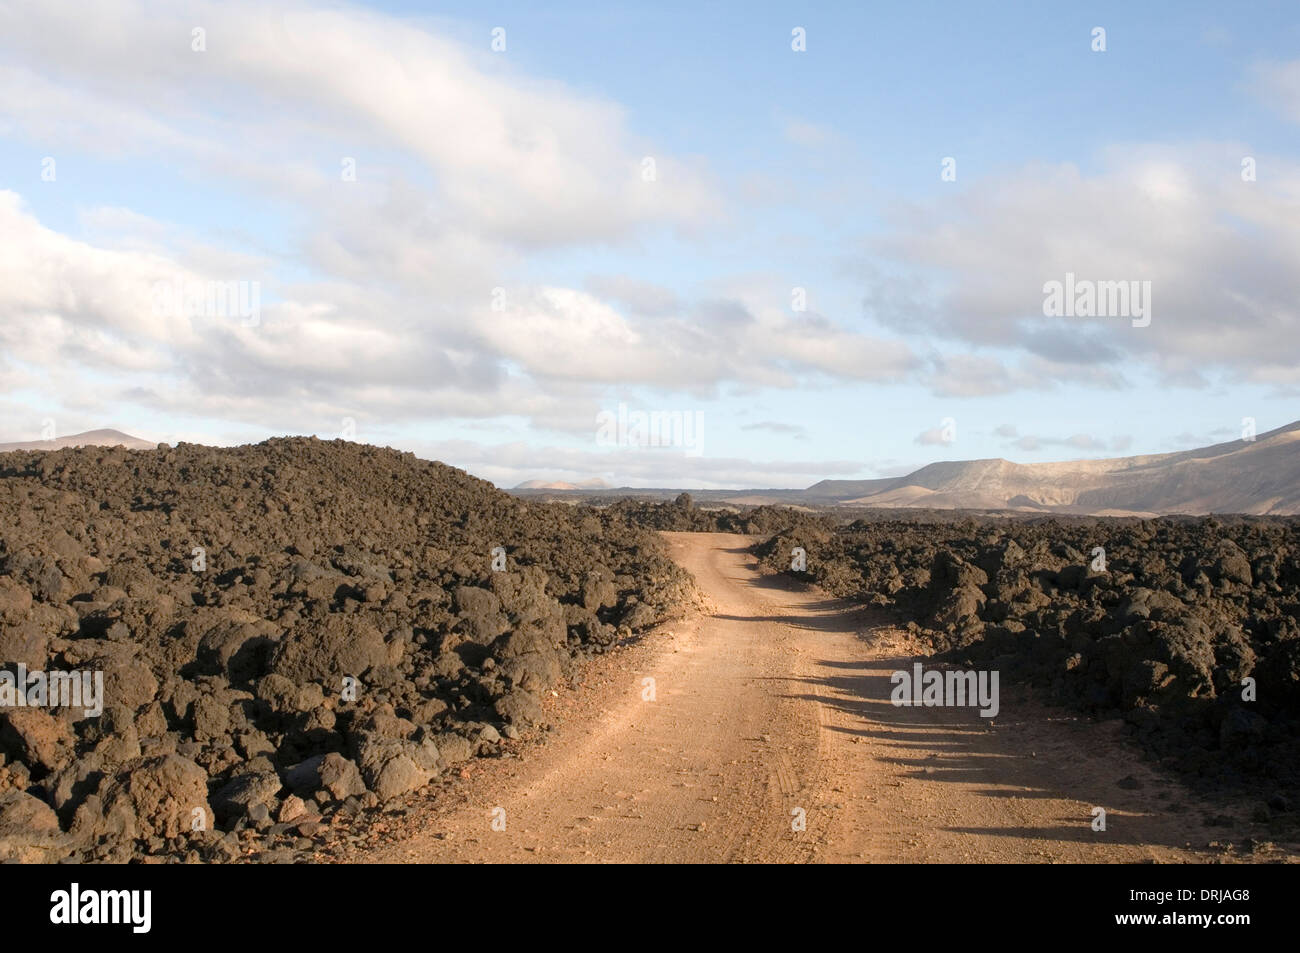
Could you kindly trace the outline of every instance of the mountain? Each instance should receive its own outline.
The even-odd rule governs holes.
[[[752,505],[767,503],[880,508],[966,509],[1089,515],[1142,516],[1221,513],[1300,515],[1300,421],[1259,435],[1252,441],[1236,440],[1189,451],[1094,460],[1019,464],[1001,458],[933,463],[901,477],[864,480],[823,480],[805,489],[687,490],[699,501]],[[569,494],[602,498],[628,496],[672,500],[683,488],[624,488],[593,491],[575,487]],[[555,483],[547,488],[558,494],[566,491]]]
[[[84,446],[123,446],[129,449],[154,449],[156,444],[110,429],[99,429],[48,440],[0,443],[0,452],[27,450],[53,450]]]
[[[1262,434],[1252,441],[1237,440],[1184,452],[1093,460],[1024,464],[996,459],[934,463],[900,478],[865,481],[822,481],[805,491],[809,499],[854,506],[1000,509],[1104,515],[1134,515],[1232,513],[1289,515],[1300,513],[1300,421]]]
[[[557,490],[561,491],[578,490],[601,490],[608,489],[610,485],[601,478],[592,478],[577,483],[558,481],[529,480],[519,484],[513,490]]]

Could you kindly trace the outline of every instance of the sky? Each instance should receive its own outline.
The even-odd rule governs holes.
[[[1260,434],[1300,418],[1300,6],[1290,2],[746,4],[166,2],[0,2],[0,442],[112,427],[150,440],[237,444],[289,433],[344,437],[436,458],[507,487],[525,480],[604,480],[616,486],[803,487],[821,479],[895,476],[937,460],[1003,457],[1020,463],[1175,451],[1239,438],[1248,418]],[[1050,305],[1055,282],[1071,307]]]

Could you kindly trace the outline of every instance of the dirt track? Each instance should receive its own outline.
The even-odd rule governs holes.
[[[1003,690],[1001,712],[991,723],[972,709],[894,707],[889,674],[912,665],[904,635],[873,614],[762,571],[744,550],[751,540],[737,535],[667,533],[675,558],[695,576],[714,608],[592,664],[581,687],[559,692],[546,703],[554,728],[543,745],[525,747],[520,758],[480,764],[403,817],[381,824],[377,843],[341,859],[389,862],[732,862],[1080,862],[1203,861],[1226,857],[1206,842],[1240,840],[1249,829],[1239,816],[1230,827],[1203,827],[1204,815],[1234,813],[1204,805],[1147,767],[1117,741],[1116,725],[1089,725]],[[1107,831],[1091,830],[1093,806],[1107,809]],[[801,808],[807,829],[792,829]]]

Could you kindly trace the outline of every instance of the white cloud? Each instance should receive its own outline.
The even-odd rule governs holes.
[[[1244,146],[1200,144],[1183,147],[1137,146],[1107,150],[1100,173],[1085,174],[1074,166],[1032,164],[931,205],[895,209],[892,231],[873,242],[872,249],[901,265],[903,272],[868,271],[867,313],[898,331],[1029,353],[1033,361],[1020,373],[984,356],[946,360],[947,376],[936,379],[940,394],[996,393],[1031,385],[1037,369],[1051,369],[1050,380],[1122,386],[1121,368],[1135,360],[1169,376],[1213,368],[1247,380],[1300,382],[1300,221],[1293,213],[1300,190],[1300,166],[1278,159],[1259,160],[1269,173],[1255,182],[1242,182],[1239,168]],[[1127,318],[1044,318],[1044,283],[1063,280],[1067,273],[1091,281],[1151,281],[1151,325],[1135,328]]]
[[[485,445],[463,441],[445,441],[412,446],[418,456],[451,461],[502,487],[513,487],[528,479],[568,480],[575,481],[599,477],[616,486],[721,488],[730,487],[801,488],[826,477],[853,477],[864,469],[861,461],[829,460],[767,461],[709,455],[691,456],[669,449],[625,449],[615,453],[553,446],[535,446],[523,442]]]
[[[0,112],[30,138],[118,155],[178,155],[224,176],[241,177],[279,191],[309,192],[339,183],[339,158],[304,176],[297,156],[356,157],[359,181],[382,172],[393,153],[432,175],[443,212],[489,238],[526,245],[619,239],[641,224],[704,224],[720,214],[718,193],[707,174],[629,134],[619,106],[517,73],[487,49],[471,50],[407,21],[351,7],[311,8],[295,3],[102,3],[92,6],[54,1],[0,12],[0,46],[24,64],[7,67],[0,85]],[[199,23],[207,30],[205,53],[191,50],[191,31]],[[641,161],[647,154],[655,159],[656,179],[643,181]]]
[[[1006,439],[1006,445],[1027,452],[1039,451],[1051,447],[1064,447],[1072,450],[1093,453],[1107,451],[1121,452],[1128,449],[1132,443],[1132,438],[1126,435],[1113,437],[1109,440],[1085,433],[1077,433],[1064,438],[1033,435],[1020,435],[1015,425],[1002,425],[994,430],[995,434]]]
[[[683,305],[678,295],[671,289],[625,275],[610,275],[606,276],[594,276],[587,281],[588,290],[595,295],[623,306],[630,314],[648,317],[664,317],[682,311]]]
[[[580,380],[671,388],[705,394],[725,381],[792,388],[816,376],[845,380],[885,380],[901,378],[915,363],[910,351],[904,344],[848,331],[816,316],[796,316],[756,300],[721,299],[696,305],[683,315],[646,320],[624,314],[583,291],[543,287],[511,296],[504,312],[494,314],[486,306],[475,323],[493,348],[540,379]]]
[[[797,117],[787,116],[779,116],[778,120],[783,135],[786,140],[796,145],[806,148],[818,148],[831,142],[835,135],[829,127]]]
[[[346,415],[365,420],[520,417],[539,427],[573,433],[588,429],[605,396],[637,389],[694,394],[696,402],[712,396],[725,385],[797,387],[817,379],[889,380],[905,374],[913,360],[906,346],[845,331],[825,319],[722,299],[697,305],[690,313],[668,318],[625,314],[584,291],[555,287],[509,289],[504,312],[493,311],[487,289],[446,288],[449,301],[439,308],[402,289],[339,280],[285,284],[264,273],[270,264],[251,258],[233,260],[244,272],[195,270],[152,249],[159,236],[186,248],[190,261],[224,264],[232,260],[159,224],[114,210],[88,213],[87,220],[147,239],[108,249],[59,234],[40,223],[13,193],[0,193],[0,338],[14,374],[26,367],[94,372],[120,399],[160,412],[199,406],[217,418],[294,431],[335,423]],[[258,283],[262,304],[257,325],[248,326],[239,312],[211,317],[155,308],[156,287],[232,281]]]
[[[13,192],[0,195],[0,311],[12,374],[47,366],[94,371],[121,399],[157,410],[198,406],[223,419],[298,431],[346,415],[362,420],[517,417],[568,433],[586,427],[601,399],[628,386],[711,397],[728,385],[796,387],[815,379],[897,380],[916,366],[909,348],[897,341],[873,338],[813,314],[793,316],[759,294],[691,303],[643,281],[593,278],[590,291],[518,282],[537,246],[620,242],[663,226],[691,228],[726,215],[709,174],[633,136],[618,105],[526,76],[486,49],[468,49],[414,22],[347,6],[313,10],[296,3],[171,4],[108,2],[90,8],[54,1],[26,11],[0,7],[0,108],[11,134],[36,139],[46,148],[168,162],[224,197],[242,190],[277,203],[274,212],[295,222],[285,249],[251,228],[215,242],[183,226],[119,207],[85,209],[80,239],[62,235],[36,220]],[[263,302],[259,325],[158,314],[149,293],[159,281],[257,281]],[[337,157],[356,156],[357,182],[342,182]],[[207,29],[205,53],[190,49],[195,24]],[[652,154],[657,178],[643,181],[640,162]],[[497,287],[510,303],[503,313],[490,307]]]
[[[924,431],[918,434],[913,441],[917,444],[925,446],[948,445],[953,442],[952,430],[941,425]]]

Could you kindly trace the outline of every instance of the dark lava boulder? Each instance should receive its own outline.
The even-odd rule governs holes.
[[[213,827],[212,811],[208,800],[207,773],[192,761],[176,755],[166,755],[154,758],[142,758],[128,764],[114,777],[107,780],[100,794],[105,817],[116,815],[128,823],[132,836],[170,838],[190,833],[198,826]]]
[[[387,661],[388,651],[382,634],[371,621],[341,614],[328,614],[317,624],[299,624],[281,638],[270,663],[271,672],[296,683],[321,680],[338,685],[343,675],[358,678],[374,666],[382,665]]]

